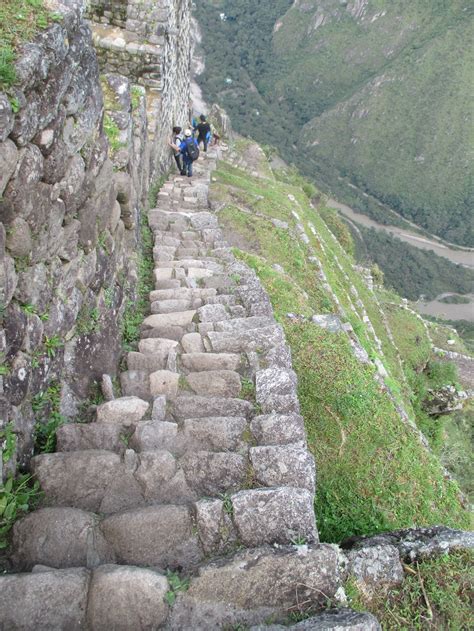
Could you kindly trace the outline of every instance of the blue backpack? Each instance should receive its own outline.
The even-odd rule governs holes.
[[[184,141],[186,146],[186,150],[189,157],[193,162],[197,160],[199,157],[199,148],[196,146],[194,138],[190,137],[192,138],[186,138]]]

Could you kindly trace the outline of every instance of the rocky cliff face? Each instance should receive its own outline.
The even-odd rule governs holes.
[[[32,452],[32,430],[40,412],[46,417],[51,411],[69,417],[77,414],[80,404],[91,395],[91,386],[103,373],[116,374],[120,352],[121,336],[120,325],[126,302],[134,297],[136,278],[136,253],[140,246],[140,226],[151,180],[169,166],[169,151],[165,140],[174,117],[186,118],[189,89],[188,3],[164,2],[150,9],[163,28],[157,38],[162,44],[157,61],[161,83],[149,85],[145,76],[130,71],[134,55],[126,52],[129,63],[110,65],[100,56],[102,70],[112,71],[101,77],[91,31],[84,17],[83,0],[54,1],[54,9],[61,18],[20,49],[16,63],[17,82],[8,94],[0,92],[0,290],[1,312],[0,347],[2,370],[0,378],[1,422],[17,435],[17,460],[24,464]],[[148,59],[143,38],[150,34],[134,29],[135,44],[141,61]],[[138,11],[132,1],[127,10]],[[15,457],[8,466],[15,467]]]

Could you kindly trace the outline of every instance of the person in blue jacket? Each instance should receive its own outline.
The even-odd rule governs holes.
[[[199,154],[198,141],[192,136],[192,132],[190,129],[186,129],[184,133],[184,138],[180,145],[180,149],[183,159],[183,175],[187,175],[188,177],[192,177],[193,173],[193,162],[198,158]]]

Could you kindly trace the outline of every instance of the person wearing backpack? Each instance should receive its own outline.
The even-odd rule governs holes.
[[[184,133],[184,138],[180,145],[180,149],[183,159],[184,165],[182,175],[186,175],[191,178],[193,174],[193,162],[197,160],[199,156],[199,150],[198,141],[192,136],[192,132],[190,129],[186,129]]]
[[[211,135],[211,128],[204,115],[202,113],[200,116],[200,122],[196,129],[198,133],[198,146],[202,141],[204,145],[204,152],[207,152],[207,148]]]
[[[179,171],[181,175],[185,175],[186,173],[184,170],[183,157],[181,153],[180,146],[183,140],[183,136],[181,135],[182,127],[174,126],[173,129],[173,134],[168,144],[173,151],[174,158]]]

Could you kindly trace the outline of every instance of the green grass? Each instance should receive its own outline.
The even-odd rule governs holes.
[[[137,266],[138,278],[136,289],[136,298],[127,301],[121,325],[122,344],[124,352],[137,350],[140,337],[140,328],[146,315],[148,315],[150,306],[149,301],[149,293],[154,288],[153,279],[153,237],[146,217],[142,215],[141,236],[141,247],[138,254]]]
[[[39,30],[45,29],[52,21],[58,21],[62,18],[59,14],[49,11],[42,0],[2,0],[0,8],[0,91],[10,88],[16,82],[16,74],[14,64],[16,57],[16,50],[23,43],[32,40]]]
[[[353,582],[345,586],[350,600],[350,606],[359,611],[369,611],[377,617],[384,631],[465,631],[474,628],[474,615],[472,607],[472,590],[474,579],[474,554],[467,552],[456,552],[435,559],[425,560],[408,567],[403,584],[399,587],[391,589],[387,596],[377,596],[369,601],[362,596]]]
[[[120,141],[120,129],[112,118],[109,114],[105,113],[103,120],[103,128],[109,142],[109,147],[112,154],[116,153],[119,149],[126,145]]]
[[[470,522],[459,501],[457,484],[444,479],[439,459],[424,449],[411,429],[401,421],[393,401],[374,378],[374,367],[357,362],[346,335],[329,333],[307,322],[296,322],[287,318],[289,312],[304,315],[336,312],[331,297],[318,280],[316,267],[308,264],[309,248],[294,237],[295,222],[290,210],[296,209],[333,289],[349,315],[349,319],[370,356],[379,356],[374,337],[362,320],[361,309],[354,313],[350,308],[355,287],[382,342],[385,364],[390,373],[387,381],[398,400],[403,401],[410,415],[415,418],[411,403],[414,393],[406,379],[395,348],[391,342],[379,306],[359,275],[353,272],[353,262],[339,242],[331,237],[328,227],[318,212],[310,208],[305,191],[281,176],[269,184],[239,169],[220,163],[212,189],[226,205],[220,213],[220,222],[227,238],[234,246],[234,253],[255,270],[272,301],[276,319],[283,324],[292,351],[293,363],[299,382],[299,395],[310,447],[315,456],[318,469],[318,488],[315,508],[322,541],[336,542],[353,534],[368,534],[401,527],[442,523],[466,528]],[[395,310],[402,356],[410,367],[423,367],[430,358],[430,348],[426,332],[417,318],[405,311]],[[278,229],[269,221],[273,216],[289,223],[289,230]],[[287,198],[290,193],[297,199],[298,207]],[[316,227],[317,237],[309,229],[309,221]],[[273,264],[281,265],[285,273],[274,270]],[[258,210],[263,218],[244,212]]]

